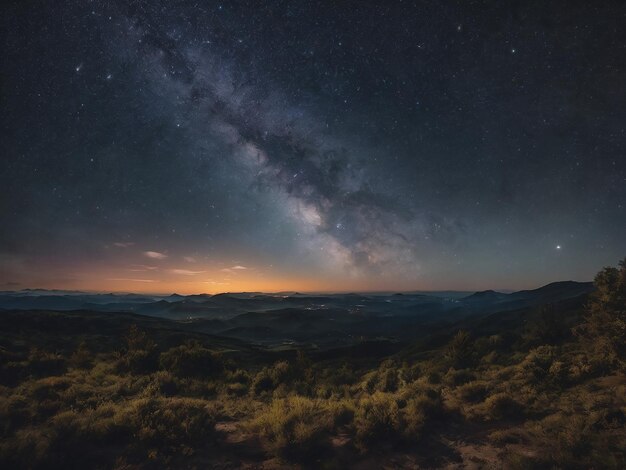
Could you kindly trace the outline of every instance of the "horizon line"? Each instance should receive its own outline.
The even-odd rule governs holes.
[[[537,289],[551,284],[563,282],[592,283],[593,281],[562,280],[558,281],[554,281],[531,288],[513,289],[494,289],[490,288],[477,290],[457,289],[438,289],[422,290],[418,289],[408,290],[359,290],[315,291],[305,290],[267,291],[222,291],[213,293],[207,292],[203,292],[184,294],[180,294],[174,291],[166,292],[144,292],[126,291],[67,289],[53,288],[35,288],[27,287],[19,289],[15,289],[1,290],[0,293],[32,291],[43,291],[76,292],[88,294],[107,295],[105,294],[120,295],[137,295],[166,296],[179,295],[183,297],[197,295],[208,295],[212,296],[224,294],[254,294],[277,295],[291,293],[296,294],[319,295],[332,295],[365,294],[375,295],[390,294],[436,293],[443,293],[447,292],[456,293],[472,293],[490,291],[505,293],[511,293],[520,291]]]

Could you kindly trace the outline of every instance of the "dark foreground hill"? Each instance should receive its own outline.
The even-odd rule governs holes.
[[[7,310],[0,313],[0,468],[107,468],[130,469],[173,468],[509,468],[624,468],[626,463],[626,352],[624,331],[626,304],[626,266],[604,269],[596,279],[594,292],[587,283],[555,283],[536,290],[509,294],[485,292],[457,298],[412,294],[393,296],[329,296],[237,294],[213,297],[128,299],[116,304],[132,303],[166,309],[170,318],[98,310]],[[196,309],[213,312],[195,319],[170,312]],[[86,299],[96,305],[110,305],[109,299]]]

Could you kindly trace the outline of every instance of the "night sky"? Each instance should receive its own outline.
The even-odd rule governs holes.
[[[626,256],[626,2],[557,1],[213,2],[149,1],[17,2],[3,11],[0,206],[0,289],[47,288],[151,292],[427,290],[440,289],[515,289],[536,287],[555,280],[589,280],[602,267]]]

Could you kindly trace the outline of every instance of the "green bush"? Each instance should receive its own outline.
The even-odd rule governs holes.
[[[287,361],[279,361],[274,364],[268,371],[271,378],[273,382],[276,386],[282,383],[287,383],[294,379],[294,371],[289,362]]]
[[[227,380],[232,383],[248,384],[251,380],[250,374],[246,370],[238,369],[227,374]]]
[[[448,385],[453,386],[457,386],[465,384],[472,381],[476,378],[475,374],[470,371],[466,369],[458,370],[450,368],[444,377],[444,382]]]
[[[322,401],[299,396],[292,396],[286,398],[273,400],[269,407],[252,421],[250,425],[251,429],[258,433],[266,450],[278,456],[291,460],[298,460],[313,456],[328,445],[327,432],[333,427],[335,414],[326,409]]]
[[[485,398],[487,394],[487,385],[483,382],[476,381],[472,381],[461,386],[456,389],[457,396],[463,401],[467,403],[477,403],[482,402]]]
[[[178,379],[174,375],[167,371],[157,371],[153,376],[153,380],[156,386],[158,394],[162,395],[166,397],[176,395],[179,390],[180,386]]]
[[[441,416],[442,412],[441,400],[439,396],[429,396],[429,394],[422,394],[408,400],[405,405],[401,410],[400,432],[403,438],[412,443],[421,438],[424,430],[431,422],[435,418]]]
[[[605,374],[615,370],[626,371],[626,258],[619,262],[619,268],[611,267],[606,267],[596,275],[594,281],[595,291],[591,296],[583,322],[573,330],[590,353],[596,372]]]
[[[378,385],[377,389],[384,392],[394,392],[398,390],[399,384],[398,373],[397,369],[393,368],[386,368],[379,373]]]
[[[522,417],[524,410],[522,405],[508,394],[503,392],[501,393],[497,393],[487,398],[484,403],[487,418],[494,420],[509,419],[518,419]]]
[[[143,374],[152,372],[157,369],[158,361],[158,351],[154,342],[145,331],[140,330],[136,325],[132,325],[128,333],[125,338],[126,346],[123,350],[118,353],[118,370],[138,374]]]
[[[254,395],[260,395],[263,393],[271,391],[275,389],[275,383],[270,372],[267,368],[263,368],[262,370],[257,373],[252,381],[251,390]]]
[[[4,397],[0,398],[0,436],[7,437],[9,436],[21,427],[29,423],[32,418],[32,413],[30,409],[31,400],[26,396],[16,393],[8,397]]]
[[[358,402],[355,414],[354,424],[356,429],[356,438],[358,447],[364,451],[370,448],[373,443],[382,439],[389,439],[396,435],[400,422],[400,413],[398,403],[393,395],[381,392],[375,392],[375,393],[362,399]]]
[[[234,383],[228,384],[226,390],[229,395],[238,396],[243,396],[249,393],[249,389],[248,385],[244,383],[239,383],[238,382]]]
[[[463,368],[472,364],[475,359],[475,348],[469,332],[460,329],[447,345],[444,351],[444,358],[450,366],[457,368]]]
[[[167,351],[160,354],[159,363],[161,368],[170,372],[178,377],[203,377],[203,378],[219,376],[224,370],[224,365],[220,354],[214,352],[204,347],[196,342],[188,342],[188,343],[172,348]]]
[[[414,364],[410,365],[405,362],[402,366],[400,370],[399,377],[404,383],[409,384],[419,379],[422,373],[421,369],[419,364]]]
[[[117,447],[127,442],[130,436],[126,427],[117,423],[113,416],[116,409],[109,405],[103,405],[95,409],[84,410],[80,412],[71,410],[61,411],[39,426],[25,428],[18,431],[0,446],[0,464],[6,468],[82,468],[93,467],[95,461],[102,467],[112,467],[114,454],[109,451],[110,446]]]
[[[69,363],[72,367],[80,369],[87,369],[91,367],[93,362],[93,357],[85,341],[82,341],[74,352],[69,359]]]
[[[119,421],[130,427],[134,437],[137,441],[150,447],[155,446],[164,452],[176,452],[182,448],[212,442],[215,436],[214,426],[216,421],[217,412],[207,401],[200,399],[171,397],[173,398],[150,398],[133,400],[122,408],[116,415]]]

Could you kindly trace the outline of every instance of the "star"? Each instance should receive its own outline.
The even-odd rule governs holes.
[[[11,66],[2,71],[9,81],[11,118],[2,125],[10,149],[8,171],[0,172],[0,199],[16,209],[0,212],[0,224],[13,227],[0,238],[16,260],[30,259],[30,252],[52,253],[72,265],[89,266],[99,273],[114,267],[118,260],[99,251],[122,227],[140,240],[159,235],[159,245],[170,250],[172,261],[183,251],[249,253],[269,261],[277,257],[277,279],[296,272],[313,285],[325,286],[330,273],[346,285],[399,288],[419,286],[492,288],[503,285],[513,288],[558,280],[566,267],[554,263],[545,270],[539,253],[553,252],[573,270],[568,277],[588,280],[605,261],[600,252],[619,252],[626,227],[626,162],[619,156],[626,134],[611,107],[620,92],[619,38],[613,27],[604,28],[592,5],[568,10],[568,24],[587,24],[571,38],[567,24],[546,25],[533,7],[519,6],[525,21],[509,28],[507,7],[497,2],[477,21],[470,5],[462,5],[452,18],[444,5],[415,10],[400,6],[318,9],[296,0],[276,15],[217,0],[209,8],[169,5],[166,9],[83,8],[66,1],[72,29],[38,27],[54,21],[53,9],[13,10],[12,39],[27,31],[34,41],[11,41]],[[447,274],[457,272],[455,250],[489,262],[463,263],[474,278],[468,281]],[[593,246],[604,246],[578,261],[575,245]],[[53,261],[41,276],[56,283],[58,266]],[[559,61],[569,46],[563,38],[574,41],[578,53]],[[53,235],[30,234],[33,219]],[[21,205],[24,194],[55,194]],[[564,125],[572,139],[562,144],[558,135]],[[80,251],[65,239],[80,236]],[[8,277],[23,276],[17,262]],[[568,253],[555,236],[573,244]],[[370,20],[374,13],[384,13],[376,23]],[[587,67],[585,57],[594,57],[593,67]],[[38,60],[44,44],[47,60]],[[562,96],[580,98],[564,104]],[[516,271],[504,281],[499,274]],[[289,20],[287,32],[278,26]],[[319,243],[328,255],[320,256]]]

